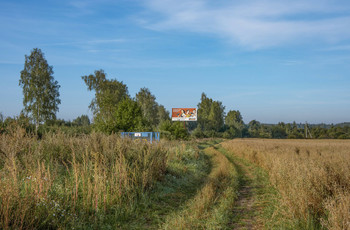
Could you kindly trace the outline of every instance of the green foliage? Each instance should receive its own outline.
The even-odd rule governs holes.
[[[96,70],[94,73],[87,76],[81,76],[90,91],[95,91],[95,97],[92,101],[89,107],[94,113],[94,119],[95,127],[99,130],[109,133],[116,131],[117,127],[115,125],[115,118],[114,116],[117,112],[119,103],[125,99],[129,98],[127,86],[121,82],[115,80],[110,80],[106,79],[106,75],[103,70]]]
[[[230,138],[241,137],[242,135],[242,131],[238,129],[234,126],[229,126],[228,130],[227,128],[223,135],[224,138]]]
[[[203,132],[205,137],[212,138],[221,138],[223,133],[222,132],[218,132],[214,130],[207,130]]]
[[[210,98],[207,97],[205,93],[202,93],[201,100],[201,101],[198,105],[198,124],[200,124],[203,129],[203,131],[211,131],[218,132],[223,129],[224,125],[224,110],[225,108],[220,101],[214,101]]]
[[[225,118],[225,124],[231,127],[235,127],[239,128],[239,127],[244,125],[243,119],[241,113],[237,110],[238,111],[232,110],[230,110]]]
[[[272,131],[272,138],[281,139],[285,139],[287,136],[287,134],[284,128],[282,127],[284,126],[273,126]]]
[[[159,105],[158,108],[158,115],[159,123],[163,122],[164,121],[168,121],[166,120],[170,121],[170,116],[169,111],[167,111],[163,105]]]
[[[45,124],[39,127],[38,132],[38,137],[41,138],[46,135],[49,134],[57,134],[61,133],[65,134],[69,136],[79,136],[85,134],[90,134],[92,131],[92,127],[90,126],[83,126],[69,125],[68,121],[66,124],[58,125],[57,124],[53,124],[49,125]]]
[[[90,120],[88,116],[86,115],[82,115],[78,117],[74,120],[73,119],[73,124],[79,126],[89,126],[90,124]]]
[[[24,68],[21,72],[19,83],[23,90],[23,97],[24,112],[29,113],[31,117],[35,122],[38,128],[40,123],[52,119],[56,119],[56,113],[59,109],[58,106],[61,102],[59,98],[59,90],[60,86],[57,81],[54,80],[53,73],[53,67],[49,66],[41,50],[37,48],[34,48],[29,56],[25,55],[25,61]]]
[[[162,134],[162,137],[165,137],[169,139],[185,139],[185,140],[189,138],[189,134],[187,130],[184,126],[182,122],[173,122],[169,120],[162,121],[159,128]]]
[[[198,124],[196,128],[195,128],[191,134],[193,136],[196,138],[204,138],[205,136],[202,128],[200,124]]]
[[[151,94],[150,90],[147,88],[141,88],[139,92],[136,95],[136,100],[140,107],[144,118],[154,127],[155,127],[159,124],[158,105],[156,101],[156,97],[155,96]]]
[[[150,131],[150,129],[147,121],[143,117],[141,108],[137,102],[129,98],[126,98],[120,103],[114,116],[115,120],[115,132],[121,130],[129,132],[132,131]]]
[[[95,97],[92,101],[89,107],[93,112],[95,116],[99,116],[103,120],[110,120],[116,110],[119,103],[125,98],[129,97],[128,93],[128,89],[126,85],[120,82],[115,79],[110,80],[106,79],[106,75],[103,70],[96,70],[93,75],[91,74],[87,76],[82,76],[82,78],[88,87],[88,90],[95,91]]]
[[[219,131],[223,128],[224,124],[224,107],[221,102],[217,101],[213,101],[208,118],[210,126],[212,127],[212,130]]]
[[[237,137],[243,137],[243,131],[245,127],[242,116],[239,111],[231,110],[231,112],[230,110],[225,118],[225,123],[227,127],[228,125],[228,129],[225,136],[232,137],[230,138]]]
[[[298,128],[295,122],[292,123],[294,124],[287,124],[286,126],[287,138],[292,139],[300,139],[304,138],[304,130]]]
[[[261,125],[259,133],[259,137],[262,138],[271,138],[272,136],[271,132],[271,128],[269,126],[265,125]]]
[[[255,137],[255,138],[260,136],[260,132],[261,126],[260,122],[255,120],[253,120],[249,122],[248,126],[248,128],[249,126],[248,131],[251,137]]]

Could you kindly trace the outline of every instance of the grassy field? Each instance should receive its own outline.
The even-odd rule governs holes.
[[[281,196],[280,203],[285,207],[284,218],[291,221],[301,229],[350,229],[350,141],[346,140],[278,140],[253,139],[238,139],[225,142],[221,145],[229,151],[240,157],[245,159],[265,169],[269,173],[270,180]]]
[[[160,180],[164,175],[166,170],[168,149],[164,144],[152,145],[145,143],[135,143],[129,140],[120,139],[116,134],[108,136],[96,133],[86,136],[72,137],[61,134],[48,135],[39,140],[32,136],[28,136],[23,129],[18,128],[11,131],[11,134],[0,136],[0,200],[1,204],[0,211],[0,228],[5,229],[11,228],[18,229],[24,228],[28,229],[69,228],[94,228],[101,225],[112,226],[127,220],[132,216],[139,200],[144,196],[145,192],[151,189],[156,181]]]
[[[28,135],[23,129],[16,127],[6,134],[0,135],[0,229],[7,229],[349,229],[350,184],[349,141],[340,141],[239,139],[222,141],[213,139],[186,141],[162,141],[156,144],[121,139],[118,135],[108,135],[97,133],[76,136],[60,133],[44,135],[40,140],[35,136]]]

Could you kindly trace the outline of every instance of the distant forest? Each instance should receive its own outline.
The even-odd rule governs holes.
[[[146,88],[142,88],[135,98],[128,98],[126,103],[113,105],[116,112],[112,113],[111,118],[102,120],[99,113],[95,114],[92,122],[87,115],[82,115],[73,120],[54,119],[48,120],[41,124],[38,131],[38,136],[48,132],[62,132],[73,135],[86,134],[96,131],[100,131],[108,134],[123,131],[160,131],[163,138],[172,139],[206,138],[210,137],[231,138],[253,138],[302,139],[306,138],[327,139],[350,139],[350,122],[335,124],[305,124],[293,122],[293,123],[264,124],[254,119],[247,124],[243,122],[243,118],[239,110],[231,110],[225,115],[224,107],[220,101],[216,101],[207,97],[205,93],[202,94],[201,100],[198,104],[198,121],[196,122],[177,122],[172,122],[169,113],[164,107],[156,102],[156,97]],[[26,128],[27,132],[35,133],[35,125],[30,117],[23,112],[19,116],[13,117],[4,117],[0,112],[0,133],[8,132],[11,127],[19,125]]]
[[[137,94],[133,97],[129,94],[127,85],[115,79],[107,79],[106,73],[102,70],[96,70],[93,74],[82,76],[82,85],[86,85],[88,90],[94,92],[95,95],[89,107],[93,114],[92,122],[87,115],[82,115],[71,121],[67,121],[56,118],[60,103],[59,84],[53,77],[53,67],[49,66],[40,49],[34,48],[29,56],[25,55],[25,64],[20,76],[19,85],[23,91],[23,103],[24,107],[19,116],[15,117],[4,117],[0,111],[0,133],[8,132],[14,126],[19,125],[23,127],[29,132],[35,133],[40,136],[48,132],[62,132],[74,135],[96,131],[103,132],[109,134],[124,131],[160,131],[163,138],[174,139],[205,138],[211,137],[230,138],[292,138],[296,139],[311,138],[346,139],[350,138],[350,123],[330,124],[301,124],[293,123],[263,124],[255,120],[245,124],[239,110],[231,110],[225,113],[225,106],[219,101],[214,100],[203,93],[197,106],[197,112],[198,120],[189,122],[171,122],[170,114],[163,105],[156,102],[156,98],[148,88],[141,88]]]

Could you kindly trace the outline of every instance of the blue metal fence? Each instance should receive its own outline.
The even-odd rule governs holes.
[[[160,133],[158,132],[121,132],[121,137],[123,138],[127,137],[133,139],[147,140],[148,141],[151,143],[154,141],[159,141],[160,139]]]

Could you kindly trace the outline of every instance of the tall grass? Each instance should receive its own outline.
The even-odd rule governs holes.
[[[285,214],[288,218],[300,220],[299,225],[302,228],[350,229],[350,141],[334,140],[276,140],[254,139],[237,139],[230,141],[224,142],[222,146],[238,155],[251,161],[266,169],[269,173],[271,181],[281,194],[283,204],[289,209]]]
[[[94,133],[77,137],[67,135],[62,133],[46,134],[40,141],[34,136],[26,134],[25,130],[18,127],[0,136],[0,229],[38,229],[75,227],[80,228],[99,226],[102,222],[106,225],[115,226],[131,217],[138,201],[151,189],[155,182],[163,177],[166,169],[168,147],[163,143],[153,145],[143,142],[136,142],[126,139],[122,139],[116,134],[108,136],[100,133]]]
[[[222,229],[226,227],[230,221],[232,210],[236,195],[238,184],[237,172],[233,166],[223,154],[216,150],[216,147],[210,147],[205,149],[205,153],[211,158],[213,165],[204,185],[190,201],[180,211],[168,216],[165,224],[160,228],[165,229]]]

